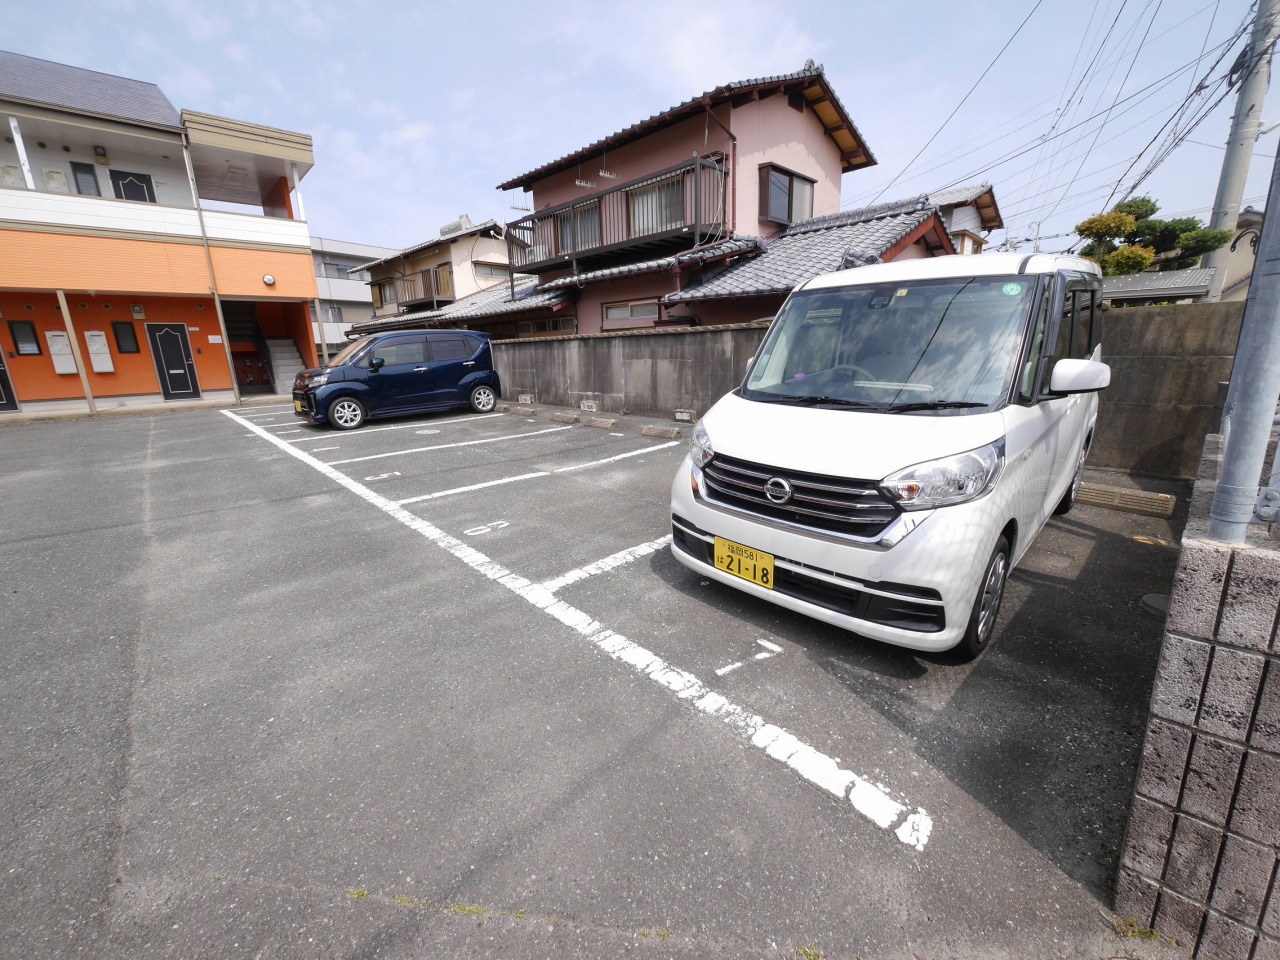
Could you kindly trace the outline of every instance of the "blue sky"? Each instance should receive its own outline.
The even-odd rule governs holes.
[[[177,106],[307,133],[315,139],[316,165],[301,187],[313,235],[397,247],[426,240],[460,214],[506,221],[521,215],[495,185],[725,82],[796,71],[810,58],[819,62],[880,164],[844,177],[843,206],[901,198],[956,182],[992,181],[1011,237],[1043,236],[1044,249],[1063,249],[1072,225],[1099,209],[1132,159],[1172,115],[1251,11],[1247,0],[1016,0],[894,3],[814,0],[800,4],[737,0],[733,3],[645,2],[332,3],[322,0],[133,2],[49,0],[15,5],[0,22],[0,49],[157,83]],[[1140,187],[1161,202],[1163,215],[1209,216],[1235,99],[1232,92]],[[1260,140],[1244,197],[1260,208],[1265,200],[1277,135]],[[1025,26],[940,133],[943,123],[1025,19]],[[1101,118],[1043,144],[1038,140],[1096,114]],[[1280,122],[1280,94],[1274,93],[1263,120]],[[1236,43],[1212,76],[1223,74],[1242,43]],[[1093,80],[1076,85],[1091,61]],[[925,154],[902,172],[936,132]]]

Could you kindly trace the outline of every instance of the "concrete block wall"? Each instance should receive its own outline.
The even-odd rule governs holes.
[[[1207,539],[1208,515],[1221,454],[1221,437],[1211,436],[1206,444],[1174,584],[1139,772],[1116,884],[1116,913],[1166,935],[1205,960],[1280,960],[1280,880],[1276,879],[1280,846],[1280,538],[1280,525],[1253,528],[1247,545],[1229,545]]]
[[[1241,302],[1113,309],[1104,313],[1103,357],[1112,367],[1112,385],[1101,394],[1098,428],[1089,465],[1154,476],[1194,478],[1205,435],[1217,427],[1218,384],[1229,379],[1243,308]],[[769,323],[760,323],[664,329],[568,337],[538,338],[494,342],[494,354],[507,400],[526,393],[536,402],[573,407],[591,399],[600,412],[631,413],[671,418],[675,409],[692,410],[698,418],[720,397],[737,386]]]

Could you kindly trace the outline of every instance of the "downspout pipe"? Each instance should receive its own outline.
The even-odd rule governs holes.
[[[220,297],[218,292],[215,269],[213,264],[208,236],[189,150],[189,136],[184,128],[182,135],[183,156],[192,196],[197,214],[210,282],[210,292],[213,298],[233,393],[237,406],[243,403],[238,387],[233,356]]]
[[[730,225],[727,238],[732,239],[736,234],[737,197],[736,192],[737,162],[737,155],[738,141],[736,135],[716,116],[711,108],[711,99],[704,95],[702,102],[708,116],[723,130],[730,140],[729,177],[730,209]]]

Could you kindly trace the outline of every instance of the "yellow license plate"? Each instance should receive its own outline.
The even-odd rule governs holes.
[[[714,558],[716,567],[732,575],[769,589],[774,589],[774,556],[716,536],[714,544]]]
[[[303,411],[303,405],[302,401],[296,400],[294,402],[295,412],[299,412],[299,413]]]

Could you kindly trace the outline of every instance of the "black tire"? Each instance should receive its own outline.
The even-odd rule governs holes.
[[[367,417],[366,409],[360,401],[352,397],[341,397],[331,402],[327,410],[327,418],[330,425],[339,430],[350,430],[355,429],[363,425]]]
[[[989,644],[1000,609],[1009,571],[1010,549],[1006,537],[1000,536],[987,564],[969,617],[965,634],[954,650],[965,660],[975,659],[986,649]]]
[[[482,384],[472,390],[470,396],[470,406],[476,413],[488,413],[493,411],[497,402],[497,395],[492,387]]]
[[[1067,514],[1074,506],[1078,498],[1080,487],[1082,482],[1085,463],[1089,448],[1089,441],[1085,442],[1078,459],[1077,467],[1070,486],[1062,499],[1054,509],[1053,516],[1059,516]]]

